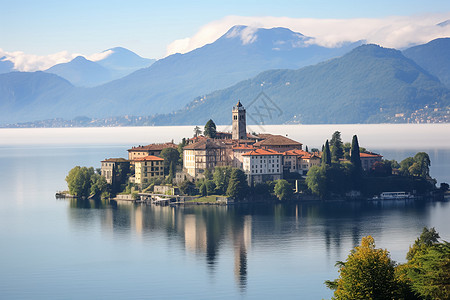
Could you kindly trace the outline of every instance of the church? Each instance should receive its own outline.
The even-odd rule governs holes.
[[[283,171],[296,172],[302,172],[309,167],[311,160],[314,163],[320,162],[320,157],[312,155],[302,150],[302,144],[298,142],[281,135],[263,134],[252,135],[247,133],[246,110],[239,100],[236,105],[232,107],[232,129],[231,134],[228,132],[217,132],[216,138],[211,138],[200,136],[190,139],[189,144],[183,148],[183,173],[194,179],[198,179],[203,177],[206,170],[213,172],[215,167],[222,166],[228,166],[242,169],[246,174],[250,185],[271,180],[283,179]],[[284,167],[284,160],[285,152],[289,158],[289,168]],[[308,157],[308,164],[301,160],[303,156]]]

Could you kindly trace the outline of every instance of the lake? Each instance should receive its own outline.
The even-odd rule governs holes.
[[[363,236],[373,235],[378,247],[387,248],[395,261],[404,262],[406,253],[424,226],[435,227],[443,239],[450,240],[450,206],[448,202],[426,202],[404,201],[382,203],[312,203],[283,205],[164,207],[128,204],[114,204],[98,201],[56,200],[54,192],[67,188],[64,179],[70,169],[76,165],[100,167],[100,161],[109,157],[126,157],[128,147],[173,139],[176,143],[184,136],[192,136],[194,126],[174,127],[35,129],[0,129],[0,241],[0,299],[201,299],[222,298],[269,299],[278,298],[313,299],[331,298],[332,292],[325,287],[323,281],[337,277],[336,260],[345,260],[351,248],[358,244]],[[450,182],[450,127],[445,124],[419,125],[299,125],[254,127],[252,131],[285,134],[311,148],[320,146],[336,130],[341,130],[344,141],[350,141],[353,134],[358,134],[360,145],[382,154],[385,158],[401,160],[420,151],[428,152],[432,161],[431,175],[441,182]]]

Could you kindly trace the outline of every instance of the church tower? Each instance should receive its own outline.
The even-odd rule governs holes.
[[[239,100],[235,107],[233,107],[232,112],[232,139],[247,139],[246,128],[246,110],[242,105]]]

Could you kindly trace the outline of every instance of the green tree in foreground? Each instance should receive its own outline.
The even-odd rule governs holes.
[[[216,126],[214,122],[210,119],[206,124],[204,128],[204,135],[211,138],[215,138],[216,134]]]
[[[231,174],[226,194],[230,197],[235,197],[233,198],[239,199],[243,198],[246,194],[248,189],[247,179],[245,173],[241,170],[237,168],[233,168]]]
[[[291,186],[286,180],[282,179],[281,180],[277,180],[274,188],[274,192],[278,199],[281,201],[289,200],[292,196],[293,194],[293,190]]]
[[[340,264],[339,277],[336,281],[326,281],[328,287],[335,289],[334,295],[333,299],[344,299],[342,300],[355,299],[367,300],[374,299],[397,299],[398,290],[395,279],[395,264],[391,259],[387,250],[381,249],[376,249],[374,239],[370,236],[362,237],[361,245],[354,248],[351,252],[346,261]]]

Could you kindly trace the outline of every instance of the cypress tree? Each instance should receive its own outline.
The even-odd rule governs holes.
[[[211,138],[215,138],[216,136],[216,126],[212,119],[210,119],[206,124],[204,128],[204,135]]]
[[[329,143],[327,139],[326,141],[323,152],[322,153],[322,158],[321,163],[322,165],[326,164],[327,165],[331,165],[331,155],[329,145]]]
[[[361,171],[362,169],[362,167],[360,157],[360,153],[358,139],[356,135],[354,135],[352,141],[351,150],[351,154],[350,160],[354,167],[355,167],[356,171]]]
[[[339,131],[335,131],[332,136],[332,138],[330,141],[331,150],[332,160],[338,162],[339,162],[339,159],[343,158],[344,154],[343,145],[341,138],[341,134]]]
[[[309,152],[308,147],[307,145],[305,148],[306,153],[307,152]]]

